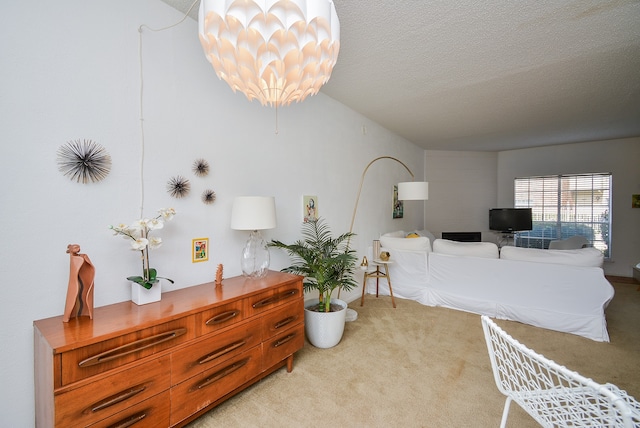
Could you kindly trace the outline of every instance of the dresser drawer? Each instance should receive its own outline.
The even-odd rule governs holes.
[[[100,342],[62,353],[61,358],[61,368],[60,379],[63,386],[126,364],[182,343],[195,337],[195,326],[194,317],[186,317],[180,319]]]
[[[286,304],[295,300],[302,298],[302,292],[299,283],[291,283],[284,286],[280,287],[252,296],[249,300],[248,315],[251,316],[262,313],[277,306]]]
[[[300,324],[295,327],[284,331],[271,339],[267,340],[263,343],[263,371],[277,364],[300,349],[304,346],[304,324]]]
[[[262,334],[263,341],[271,337],[298,324],[303,323],[304,320],[303,299],[296,299],[296,300],[276,309],[271,313],[263,317]]]
[[[244,300],[238,300],[228,304],[222,305],[212,309],[202,312],[198,316],[197,324],[199,329],[198,334],[208,334],[241,321],[247,317],[247,302]]]
[[[103,377],[95,381],[75,389],[56,394],[54,398],[56,410],[55,426],[87,426],[166,390],[170,387],[169,356],[165,356],[144,363],[113,375]]]
[[[239,325],[225,332],[212,336],[206,336],[195,343],[173,353],[171,361],[172,385],[177,384],[199,373],[234,357],[252,348],[261,343],[261,324],[259,319]]]
[[[91,428],[126,428],[130,427],[137,428],[155,428],[168,427],[170,422],[170,411],[171,407],[169,390],[162,393],[118,413],[104,420],[102,420],[91,426]],[[64,425],[68,427],[73,425]],[[74,424],[73,426],[79,426]]]
[[[192,414],[204,408],[234,390],[254,377],[261,372],[261,360],[262,350],[261,346],[257,346],[252,349],[218,365],[176,386],[171,389],[171,400],[172,404],[171,415],[171,425],[178,423]]]

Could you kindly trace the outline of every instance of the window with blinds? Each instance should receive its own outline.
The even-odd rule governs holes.
[[[535,248],[548,248],[550,240],[563,239],[576,235],[581,235],[587,238],[590,245],[602,251],[605,257],[610,257],[611,203],[611,173],[598,173],[594,174],[563,175],[515,178],[515,208],[532,208],[533,230],[519,233],[516,240],[516,246]]]

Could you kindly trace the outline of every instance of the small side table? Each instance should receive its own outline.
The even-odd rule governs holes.
[[[385,278],[388,284],[392,302],[393,308],[396,308],[390,277],[388,269],[388,265],[394,263],[389,260],[385,261],[377,259],[372,261],[376,266],[375,270],[370,272],[365,271],[364,275],[363,284],[363,288],[361,302],[361,306],[365,305],[364,304],[364,299],[366,290],[367,280],[371,278],[376,278],[376,297],[378,297],[379,285],[379,278]],[[380,268],[382,265],[384,268],[384,273]]]

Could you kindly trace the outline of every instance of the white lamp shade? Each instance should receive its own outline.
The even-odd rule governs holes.
[[[398,184],[398,200],[428,200],[428,182],[402,182]]]
[[[201,0],[199,15],[199,37],[207,59],[213,66],[219,78],[225,80],[234,91],[241,91],[250,100],[257,99],[263,105],[279,106],[301,101],[308,95],[315,95],[329,79],[337,59],[340,45],[339,21],[332,0]]]
[[[231,228],[235,230],[259,230],[272,229],[276,227],[276,220],[275,197],[248,196],[244,196],[235,198],[233,203],[231,217]]]

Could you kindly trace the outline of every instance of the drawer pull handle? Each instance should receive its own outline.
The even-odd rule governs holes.
[[[233,351],[247,344],[245,340],[241,340],[230,344],[224,347],[217,350],[210,354],[205,356],[198,360],[198,364],[203,364],[215,359],[223,355]]]
[[[285,299],[295,295],[299,292],[298,291],[297,289],[291,289],[283,292],[279,295],[281,299]]]
[[[144,419],[146,417],[146,413],[141,413],[134,415],[129,418],[116,423],[116,424],[110,426],[109,428],[125,428],[130,427]]]
[[[296,336],[295,332],[284,337],[273,344],[273,347],[276,348],[281,346],[292,340],[292,339],[296,337]]]
[[[257,309],[262,307],[267,306],[278,301],[278,296],[273,296],[259,301],[253,304],[252,306]]]
[[[125,391],[121,391],[120,393],[116,394],[90,406],[90,411],[94,413],[127,400],[132,397],[142,392],[147,388],[143,385],[139,385]]]
[[[274,329],[278,329],[289,324],[297,319],[297,316],[291,316],[274,324]]]
[[[224,313],[216,315],[205,322],[205,324],[209,326],[212,325],[219,324],[227,321],[233,318],[238,315],[241,311],[235,310],[231,311],[225,312]]]
[[[186,333],[186,328],[179,328],[174,330],[149,337],[137,340],[128,344],[120,346],[111,350],[90,357],[78,363],[79,367],[86,367],[114,360],[125,356],[176,338]]]
[[[272,304],[276,302],[290,298],[298,293],[298,289],[291,289],[283,292],[275,296],[269,297],[259,301],[253,304],[253,308],[260,308]]]
[[[229,375],[242,367],[247,364],[250,358],[246,358],[236,362],[226,367],[212,375],[196,386],[197,389],[201,389]]]

